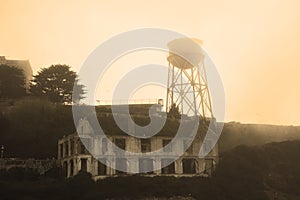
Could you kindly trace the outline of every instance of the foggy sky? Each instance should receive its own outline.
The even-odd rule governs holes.
[[[78,71],[86,58],[99,44],[112,36],[129,30],[146,27],[151,27],[171,29],[202,40],[205,48],[218,68],[224,85],[227,103],[227,110],[226,121],[234,121],[258,123],[285,124],[300,125],[300,50],[300,1],[294,0],[281,1],[275,0],[259,1],[241,1],[237,0],[219,1],[81,1],[76,2],[72,1],[8,1],[0,0],[0,55],[4,55],[9,59],[29,59],[35,73],[42,67],[47,67],[52,64],[63,63],[71,65],[74,71]],[[144,58],[139,63],[145,61],[149,58]],[[103,88],[105,92],[111,88]]]

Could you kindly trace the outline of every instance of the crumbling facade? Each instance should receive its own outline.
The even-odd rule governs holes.
[[[102,163],[109,163],[108,166],[121,166],[132,169],[128,171],[144,171],[146,167],[149,172],[142,175],[149,176],[210,176],[215,167],[218,162],[218,146],[216,145],[205,158],[198,158],[199,150],[202,143],[200,139],[196,141],[187,149],[183,155],[172,163],[165,167],[160,168],[168,158],[168,152],[162,156],[152,156],[150,155],[143,159],[140,159],[126,155],[118,155],[116,158],[116,153],[107,140],[111,141],[120,148],[132,152],[140,152],[144,153],[154,151],[165,146],[172,140],[172,136],[163,136],[159,135],[146,139],[137,138],[127,135],[117,134],[107,135],[107,137],[103,137],[91,134],[93,131],[87,120],[81,120],[77,128],[77,133],[72,134],[61,138],[58,142],[58,159],[66,177],[70,177],[75,175],[82,171],[90,173],[95,180],[112,176],[126,175],[126,172],[116,170],[115,167],[111,168]],[[91,155],[83,144],[81,140],[85,140],[85,144],[92,145],[94,150],[100,153],[97,159]],[[183,139],[180,143],[176,145],[176,148],[185,148],[186,143]],[[171,146],[164,151],[169,151],[171,156],[173,150]],[[160,170],[151,170],[156,168]]]

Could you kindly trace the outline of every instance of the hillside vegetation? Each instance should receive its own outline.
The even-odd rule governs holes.
[[[41,158],[49,158],[56,157],[57,151],[57,143],[58,139],[64,136],[75,132],[75,128],[73,119],[71,106],[54,104],[44,100],[30,98],[15,102],[8,102],[0,105],[0,125],[1,129],[0,138],[0,145],[4,144],[6,157]],[[256,125],[258,124],[243,124],[231,122],[232,123],[226,123],[219,141],[220,153],[231,149],[239,145],[259,145],[271,142],[278,142],[282,141],[300,139],[300,127],[294,126]],[[113,117],[109,117],[104,113],[109,113],[111,109],[104,107],[96,107],[99,121],[105,132],[112,134],[121,132],[119,128],[114,125]],[[134,106],[132,112],[138,112],[134,119],[139,125],[146,125],[149,121],[149,117],[146,116],[147,108],[139,109]],[[172,120],[168,120],[167,124],[162,131],[162,134],[169,134],[176,131],[178,124]]]
[[[287,141],[289,142],[273,143],[253,147],[239,146],[225,152],[212,178],[204,178],[196,177],[190,178],[156,177],[152,178],[148,177],[138,176],[108,178],[97,182],[93,182],[88,174],[80,174],[75,177],[68,179],[59,178],[57,172],[50,172],[45,176],[39,176],[31,172],[22,170],[12,169],[12,172],[0,172],[0,193],[1,199],[94,199],[140,199],[171,198],[176,199],[180,196],[184,199],[241,200],[239,199],[255,200],[272,199],[276,198],[280,200],[287,199],[296,200],[300,199],[300,162],[299,158],[300,152],[300,141]]]

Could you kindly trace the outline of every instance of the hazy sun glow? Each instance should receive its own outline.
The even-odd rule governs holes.
[[[168,1],[80,1],[8,1],[0,0],[0,41],[1,45],[0,54],[5,56],[9,59],[29,59],[35,73],[42,67],[47,67],[52,64],[63,63],[71,65],[74,71],[78,71],[81,65],[87,57],[99,44],[112,36],[128,30],[146,27],[164,28],[173,30],[202,40],[204,47],[215,63],[222,78],[225,90],[227,106],[226,121],[234,121],[258,123],[287,124],[300,125],[300,58],[300,1],[296,0],[278,1],[280,0],[250,1],[229,0],[225,1]],[[107,85],[100,89],[105,93],[109,93],[111,85]],[[139,94],[150,94],[139,90]],[[138,60],[148,62],[145,55],[145,60]],[[118,76],[111,76],[113,80]]]

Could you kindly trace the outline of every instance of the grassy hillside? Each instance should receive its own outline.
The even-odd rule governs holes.
[[[243,124],[235,122],[231,122],[229,123],[225,123],[220,140],[219,146],[221,152],[231,149],[236,146],[241,145],[260,145],[273,142],[277,142],[291,140],[295,140],[300,139],[300,126],[285,126],[275,125],[253,124]]]
[[[279,199],[284,199],[288,197],[287,199],[300,199],[300,162],[299,158],[300,152],[300,140],[295,141],[288,141],[277,143],[271,143],[260,146],[239,146],[225,152],[220,164],[215,174],[215,178],[219,183],[223,183],[224,189],[230,193],[235,194],[239,191],[241,195],[247,193],[247,189],[256,188],[260,192],[263,190],[269,197],[274,195],[275,193],[282,198]]]

